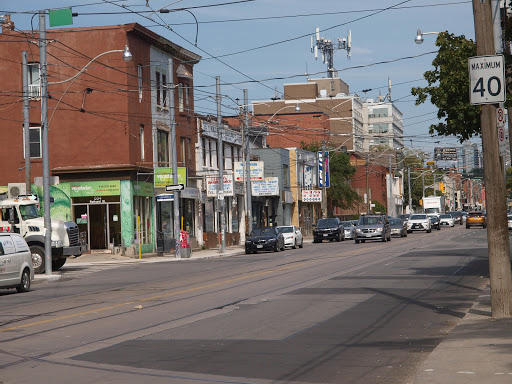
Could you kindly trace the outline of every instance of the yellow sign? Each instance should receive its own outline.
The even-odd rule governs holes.
[[[435,161],[427,161],[426,164],[429,165],[435,165]]]

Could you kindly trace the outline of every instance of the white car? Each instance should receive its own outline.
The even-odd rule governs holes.
[[[412,214],[409,218],[409,219],[407,223],[407,232],[410,233],[414,231],[425,231],[428,233],[432,232],[431,231],[431,221],[429,217],[425,214]]]
[[[512,229],[512,215],[507,215],[508,224],[508,228],[509,230]]]
[[[344,231],[345,239],[354,239],[355,230],[355,226],[353,225],[352,221],[343,221],[342,223]]]
[[[28,245],[25,240],[21,235],[14,233],[0,233],[0,288],[15,288],[19,292],[29,292],[34,277],[34,271],[31,252]]]
[[[284,240],[284,245],[296,249],[297,247],[302,248],[303,246],[303,237],[300,228],[293,225],[287,226],[279,226],[276,228],[279,232],[283,234]]]
[[[440,214],[439,217],[440,225],[448,225],[452,227],[454,227],[455,221],[453,217],[449,214]]]

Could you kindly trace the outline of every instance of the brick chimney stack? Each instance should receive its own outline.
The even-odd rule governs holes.
[[[1,17],[2,19],[0,23],[1,27],[2,27],[2,31],[14,31],[15,25],[14,27],[14,22],[11,20],[10,15],[5,15]]]

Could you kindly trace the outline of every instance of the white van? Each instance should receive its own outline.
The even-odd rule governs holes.
[[[19,292],[29,292],[34,277],[34,268],[33,268],[31,252],[28,245],[25,240],[21,235],[14,233],[0,233],[0,288],[15,288]]]

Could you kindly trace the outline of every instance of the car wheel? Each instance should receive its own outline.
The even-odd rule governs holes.
[[[391,241],[391,236],[392,238],[391,234],[391,232],[388,237],[387,241]]]
[[[303,248],[303,238],[299,246],[299,248]]]
[[[412,233],[412,231],[408,230],[407,229],[407,233]]]
[[[439,224],[437,227],[437,230],[440,230],[441,228],[441,226]]]
[[[426,232],[427,233],[431,233],[431,229],[427,229]]]
[[[45,271],[45,252],[43,247],[36,245],[31,245],[30,248],[32,259],[34,269],[34,273],[38,273],[37,274],[46,272]]]
[[[23,271],[21,278],[20,283],[16,288],[17,292],[21,293],[30,291],[31,282],[30,279],[30,270],[26,267]]]
[[[359,244],[360,241],[357,239],[355,239],[355,243],[358,244]]]
[[[66,262],[67,259],[65,258],[60,258],[56,260],[53,260],[52,263],[52,270],[57,270],[61,268]]]
[[[297,243],[296,238],[292,247],[292,249],[296,249],[297,247]]]
[[[341,234],[336,237],[336,242],[340,242],[341,240]]]
[[[344,233],[341,239],[341,241],[345,241],[345,236]]]
[[[250,254],[253,252],[247,249],[245,249],[245,254]]]
[[[361,240],[361,243],[365,243],[365,240]]]

